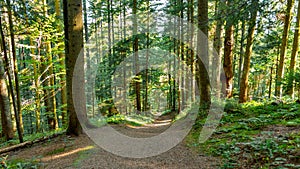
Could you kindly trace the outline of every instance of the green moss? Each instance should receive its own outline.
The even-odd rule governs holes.
[[[62,148],[58,148],[52,151],[46,153],[45,156],[49,155],[53,155],[61,153],[65,151],[65,147],[60,147]]]
[[[202,144],[197,144],[199,133],[205,121],[203,120],[197,121],[198,129],[192,131],[187,138],[188,145],[197,149],[210,155],[217,156],[222,158],[222,168],[238,168],[247,165],[257,168],[277,168],[295,165],[292,160],[289,159],[289,155],[299,151],[300,143],[300,133],[291,135],[287,134],[283,136],[274,136],[272,131],[269,133],[263,132],[263,129],[269,126],[300,126],[300,108],[298,104],[293,103],[289,103],[278,106],[271,105],[270,102],[259,103],[254,101],[244,104],[235,104],[237,103],[230,99],[225,108],[226,112],[224,114],[216,131],[209,140]]]

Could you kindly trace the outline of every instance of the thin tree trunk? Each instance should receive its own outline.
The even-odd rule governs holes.
[[[13,63],[15,80],[16,92],[17,97],[15,100],[15,98],[12,81],[10,78],[9,82],[11,87],[11,92],[14,104],[15,117],[19,138],[20,143],[24,142],[23,141],[23,125],[22,121],[21,104],[21,100],[19,86],[18,72],[16,56],[15,44],[14,39],[14,35],[12,18],[12,14],[10,0],[7,0],[8,12],[9,22],[9,26],[11,41],[12,50],[13,58]],[[9,69],[8,71],[9,65],[9,61],[7,55],[8,54],[4,54],[6,64],[7,68],[6,69],[7,73],[9,73]],[[2,39],[3,41],[4,36],[2,28],[2,23],[1,25],[0,23],[1,29],[1,36],[3,37]],[[6,47],[3,47],[4,51],[6,51],[5,48]],[[5,46],[5,41],[3,45]]]
[[[238,35],[239,37],[238,33],[240,28],[239,29],[239,24],[236,24],[236,26],[234,32],[234,42],[233,57],[233,66],[232,64],[233,77],[234,77],[237,76],[236,69],[236,65],[238,64],[237,60],[237,56],[238,56],[236,51],[238,51]],[[233,92],[235,88],[239,88],[237,86],[237,81],[233,80],[235,79],[233,78],[232,87],[232,97],[234,93]]]
[[[189,31],[191,35],[189,41],[190,41],[189,43],[190,47],[193,47],[194,45],[194,25],[193,27],[194,21],[194,5],[193,0],[189,0],[188,4],[189,12],[189,20],[191,24],[190,29]],[[194,54],[194,50],[190,49],[189,52],[190,56],[190,60],[191,70],[192,74],[194,74],[195,69],[194,66],[195,68],[194,60],[195,62]],[[195,80],[191,80],[191,91],[195,91],[196,89],[196,87]],[[191,100],[194,101],[195,99],[195,92],[192,92],[191,96]]]
[[[145,90],[144,105],[144,109],[142,110],[147,111],[148,111],[148,85],[149,79],[148,77],[149,73],[148,66],[149,56],[149,52],[148,50],[150,46],[150,32],[149,34],[150,28],[149,22],[150,18],[150,0],[147,0],[147,30],[146,34],[147,38],[146,46],[147,50],[146,53],[146,62],[145,79]]]
[[[3,71],[1,67],[0,74],[0,105],[1,117],[2,135],[4,135],[7,141],[13,139],[14,135],[14,133],[12,123],[12,119],[10,109],[9,99],[8,95],[7,88]],[[1,61],[0,63],[1,65]]]
[[[33,63],[34,78],[35,94],[35,103],[36,107],[35,109],[36,127],[36,131],[39,132],[40,132],[40,113],[41,109],[40,98],[40,83],[38,71],[39,67],[38,64],[39,62],[37,58],[35,57]],[[35,48],[31,48],[30,51],[33,57],[35,54],[34,49]],[[33,46],[34,45],[32,40],[30,37],[30,46],[33,47]]]
[[[252,52],[252,48],[253,44],[254,36],[256,25],[256,19],[258,11],[258,0],[252,0],[252,6],[254,10],[251,13],[251,17],[249,25],[247,42],[245,56],[244,64],[243,68],[243,72],[240,84],[240,89],[239,102],[242,103],[246,102],[248,98],[248,97],[247,93],[249,92],[248,85],[248,79],[250,68],[250,60]]]
[[[213,68],[212,69],[212,80],[213,84],[215,84],[216,94],[215,94],[217,98],[220,98],[221,95],[220,94],[221,91],[219,90],[221,86],[220,87],[221,82],[220,81],[221,63],[222,58],[221,56],[222,42],[223,26],[224,20],[223,22],[222,16],[223,12],[221,8],[224,4],[224,0],[218,0],[220,1],[216,1],[216,10],[215,14],[218,19],[216,25],[216,29],[214,37],[214,42],[213,44],[215,49],[217,53],[214,56],[212,63]]]
[[[178,86],[178,90],[177,94],[178,94],[177,98],[178,108],[177,108],[179,112],[182,108],[182,105],[181,98],[183,90],[181,89],[183,88],[182,83],[182,76],[183,74],[181,70],[178,74],[178,77],[176,79]],[[178,67],[181,67],[182,64],[181,59],[181,41],[177,39],[176,54],[178,59],[177,61]],[[177,29],[176,27],[177,33],[177,37],[181,37],[181,28],[180,30],[181,24],[181,18],[180,20],[181,14],[181,8],[177,8],[178,11],[176,11],[177,15],[178,15],[177,20]],[[176,0],[176,6],[181,6],[180,1],[182,0]]]
[[[56,110],[56,104],[55,91],[54,87],[55,83],[53,67],[53,61],[51,47],[51,43],[49,39],[45,38],[46,42],[45,43],[46,54],[42,57],[42,62],[41,71],[43,75],[43,80],[44,82],[42,83],[44,87],[45,102],[47,121],[49,129],[54,130],[58,129],[58,124]],[[43,0],[44,9],[43,7],[44,17],[48,17],[47,0]],[[50,89],[46,88],[50,87]]]
[[[272,92],[272,88],[273,74],[273,66],[271,66],[270,75],[269,89],[269,91],[268,96],[270,100]]]
[[[88,112],[92,111],[91,112],[93,116],[94,113],[94,109],[93,94],[94,83],[91,78],[92,72],[89,70],[91,70],[91,66],[90,59],[91,61],[90,55],[90,51],[88,47],[87,46],[85,55],[86,54],[85,58],[86,62],[86,73],[85,75],[87,79],[87,84],[86,88],[87,92],[87,98]],[[85,43],[88,43],[89,38],[88,23],[87,6],[87,0],[83,0],[84,24],[84,37]]]
[[[240,87],[241,76],[242,75],[243,63],[244,51],[244,47],[245,31],[245,27],[246,25],[244,19],[242,22],[241,40],[240,43],[240,52],[239,63],[238,78],[238,86]],[[239,91],[240,89],[239,87]]]
[[[66,107],[67,107],[66,87],[66,78],[64,74],[61,74],[60,76],[61,96],[61,105],[62,125],[64,129],[65,127],[66,129],[68,120],[67,117],[67,111]],[[60,0],[55,0],[55,10],[57,18],[58,19],[60,19],[61,16]],[[65,68],[64,67],[65,59],[65,55],[63,52],[59,54],[60,64],[61,64],[59,72],[64,72]],[[59,31],[62,31],[63,29],[60,25],[58,28]]]
[[[294,77],[295,67],[297,59],[299,48],[299,37],[300,19],[300,1],[298,1],[297,19],[295,29],[294,35],[293,46],[291,58],[289,69],[290,72],[289,73],[287,89],[287,94],[293,97],[294,99]]]
[[[234,34],[233,36],[234,31],[234,27],[232,21],[227,21],[226,24],[225,34],[224,49],[224,60],[223,65],[226,81],[226,96],[227,98],[231,98],[233,95],[233,91],[232,93],[233,87],[233,56],[234,38]],[[227,6],[229,7],[232,5],[230,0],[227,0]]]
[[[181,109],[182,111],[185,107],[185,99],[187,92],[186,88],[186,84],[185,73],[187,72],[181,71],[180,72],[181,80],[180,78],[181,84],[181,92],[180,90],[181,96]],[[180,11],[180,27],[179,25],[180,31],[180,39],[183,40],[184,38],[184,34],[185,32],[183,31],[184,27],[183,25],[184,15],[184,8],[181,8]],[[184,47],[184,43],[182,42],[180,42],[180,56],[181,60],[180,64],[182,65],[184,60],[185,62],[186,60],[186,59],[184,55],[185,52]],[[180,0],[179,2],[180,6],[183,6],[184,4],[183,0]]]
[[[6,83],[5,73],[2,66],[3,64],[1,59],[0,62],[0,105],[1,119],[2,133],[7,141],[13,139],[14,135],[11,112],[9,99],[8,90]],[[2,43],[4,42],[3,39],[0,43],[1,43],[0,50],[2,53],[2,50],[7,50],[1,47],[3,47]],[[5,38],[1,36],[0,39]],[[2,28],[1,22],[0,25]]]
[[[292,13],[293,3],[294,5],[294,0],[287,0],[287,7],[285,19],[283,37],[282,35],[282,40],[280,54],[279,67],[278,65],[277,81],[276,85],[275,96],[282,98],[282,80],[284,73],[284,61],[286,56],[286,52],[288,40],[288,33],[290,29],[290,25]]]
[[[133,48],[135,59],[135,72],[138,73],[139,73],[139,60],[138,51],[139,46],[138,42],[139,40],[137,36],[137,17],[136,19],[137,11],[137,0],[133,0],[133,14],[135,15],[133,21],[133,31],[134,39]],[[136,102],[136,108],[139,113],[141,110],[141,106],[140,89],[140,82],[136,81],[135,84]]]
[[[176,95],[177,97],[176,82],[177,78],[175,74],[173,78],[174,80],[173,79],[172,98],[172,111],[175,111],[176,109]],[[173,39],[173,53],[176,54],[177,48],[177,44],[178,44],[176,39],[174,37]],[[174,29],[174,34],[176,34],[177,26],[177,24],[176,26],[178,19],[177,21],[175,17],[174,19],[174,26],[173,31]],[[174,69],[176,66],[176,57],[174,57],[173,64]],[[177,4],[177,0],[174,0],[174,4],[173,4],[176,8]],[[179,109],[179,106],[178,107]]]

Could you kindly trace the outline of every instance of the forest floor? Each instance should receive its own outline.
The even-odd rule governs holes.
[[[121,157],[108,152],[99,147],[84,134],[83,134],[78,137],[72,137],[63,135],[43,143],[36,144],[31,147],[12,152],[9,155],[8,161],[12,161],[16,162],[19,161],[19,165],[23,168],[32,167],[34,163],[39,168],[46,168],[50,169],[57,168],[70,168],[94,169],[98,168],[103,169],[178,169],[184,168],[191,169],[198,169],[203,168],[207,169],[212,168],[218,168],[219,162],[217,158],[204,155],[198,153],[186,145],[186,141],[181,142],[180,144],[168,151],[157,156],[138,159]],[[131,126],[121,125],[111,125],[117,130],[122,133],[132,137],[149,137],[160,133],[167,129],[170,125],[171,117],[165,117],[158,119],[150,125],[132,128]]]

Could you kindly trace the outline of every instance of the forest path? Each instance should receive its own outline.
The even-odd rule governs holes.
[[[137,159],[120,157],[108,152],[97,146],[91,141],[87,135],[83,134],[82,136],[76,137],[61,136],[48,142],[35,145],[33,147],[20,150],[9,155],[9,159],[34,159],[42,164],[40,168],[54,169],[52,168],[67,168],[71,169],[75,168],[86,169],[184,169],[202,169],[217,168],[218,162],[216,158],[201,155],[186,146],[184,141],[179,144],[170,150],[157,156],[145,158]],[[164,131],[170,126],[171,122],[170,116],[165,116],[158,118],[154,123],[145,126],[137,127],[122,125],[110,125],[118,131],[132,137],[148,137],[156,135]]]

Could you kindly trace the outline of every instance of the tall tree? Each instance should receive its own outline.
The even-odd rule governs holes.
[[[0,70],[0,105],[1,117],[2,131],[2,135],[4,135],[7,141],[13,139],[14,135],[13,127],[12,124],[9,100],[8,92],[5,80],[4,72],[1,67]],[[2,64],[1,61],[0,64]]]
[[[226,97],[229,98],[233,96],[233,57],[234,39],[234,26],[232,20],[232,19],[226,21],[225,31],[224,50],[224,58],[223,65],[226,81]],[[231,12],[230,8],[231,8],[232,3],[231,1],[233,0],[227,0],[227,6],[228,8],[227,13]]]
[[[245,29],[246,23],[245,25],[245,20],[243,20],[242,23],[241,30],[242,28],[241,33],[240,46],[239,61],[238,76],[238,86],[240,86],[241,77],[242,73],[244,56],[244,45],[245,35],[245,31],[246,27]]]
[[[290,28],[290,24],[292,16],[292,10],[294,2],[294,0],[287,0],[287,6],[284,23],[284,29],[282,37],[281,48],[280,53],[280,57],[277,74],[277,78],[275,92],[275,96],[280,97],[282,96],[282,80],[284,73],[284,61],[286,56],[286,52],[288,40],[288,35]]]
[[[148,66],[149,58],[149,50],[147,50],[146,53],[146,62],[145,79],[145,92],[143,102],[143,111],[147,111],[148,109],[148,90],[149,76],[148,78],[149,74]],[[149,23],[150,19],[150,0],[147,0],[147,25],[146,40],[147,38],[146,43],[146,49],[149,49],[150,45],[150,27]]]
[[[83,57],[78,57],[80,53],[81,49],[83,49],[83,31],[82,8],[82,0],[63,0],[64,8],[64,14],[65,36],[65,53],[66,59],[65,57],[66,69],[66,79],[67,101],[67,111],[69,115],[69,124],[67,130],[67,134],[78,135],[83,132],[77,116],[74,105],[73,96],[73,89],[76,90],[77,94],[83,97],[79,104],[80,104],[80,109],[78,113],[85,114],[84,85],[84,64]],[[76,61],[79,62],[80,70],[74,74],[74,69],[75,67]],[[78,78],[76,79],[82,83],[80,84],[76,84],[76,87],[73,88],[73,82],[72,83],[73,78]],[[79,58],[81,60],[76,60]]]
[[[61,74],[60,76],[61,94],[61,103],[62,109],[61,107],[62,117],[62,123],[63,127],[66,127],[67,125],[67,111],[66,106],[67,102],[66,93],[66,84],[65,80],[66,78],[64,74]],[[55,11],[57,19],[61,20],[61,13],[60,0],[55,0]],[[60,68],[60,72],[63,72],[65,69],[62,65],[64,65],[64,61],[65,55],[64,53],[60,53],[59,56],[61,67]],[[57,29],[60,31],[62,31],[63,28],[62,27],[59,23]],[[60,49],[60,46],[59,47]]]
[[[197,64],[196,68],[196,72],[198,75],[197,82],[198,80],[198,85],[200,89],[200,103],[201,107],[205,109],[209,108],[211,101],[210,84],[208,72],[209,68],[209,64],[208,45],[208,0],[198,0],[198,13],[197,17],[198,21],[198,25],[199,29],[203,32],[206,37],[201,36],[201,32],[197,34],[197,47],[198,57],[196,63]]]
[[[293,97],[294,97],[294,81],[295,67],[298,54],[299,48],[299,37],[300,19],[300,1],[298,1],[297,19],[295,27],[294,37],[293,42],[293,46],[291,58],[289,69],[290,72],[289,73],[287,89],[287,94]]]
[[[11,4],[10,0],[7,0],[8,13],[9,27],[11,43],[12,53],[13,62],[13,66],[14,70],[13,69],[14,75],[15,85],[16,93],[17,113],[18,117],[16,117],[16,119],[18,118],[19,128],[21,131],[22,134],[24,130],[23,125],[22,115],[21,106],[21,99],[19,83],[19,77],[17,60],[16,51],[15,38],[13,26],[12,11]],[[20,138],[20,142],[23,142],[23,137],[22,139]],[[22,136],[19,135],[19,137],[22,137]],[[14,97],[13,95],[12,97]]]
[[[138,55],[139,41],[137,33],[137,25],[138,27],[137,18],[137,0],[133,0],[133,9],[132,7],[134,17],[133,18],[133,31],[134,39],[133,48],[135,59],[135,72],[138,73],[139,73],[139,57]],[[141,102],[140,87],[141,89],[139,80],[137,80],[135,81],[135,85],[136,103],[136,109],[139,111],[141,111]]]
[[[4,52],[4,56],[5,68],[6,74],[7,72],[9,82],[10,90],[12,98],[13,105],[15,118],[16,122],[17,130],[19,138],[20,143],[24,142],[23,141],[23,126],[19,119],[20,117],[20,112],[18,108],[21,105],[16,102],[18,102],[16,97],[14,97],[15,95],[12,79],[10,73],[9,67],[10,67],[8,56],[6,49],[5,41],[4,37],[4,33],[3,33],[1,17],[0,18],[0,30],[2,42],[2,48]],[[7,0],[8,13],[9,17],[9,24],[12,25],[12,20],[11,5],[9,0]],[[14,34],[12,26],[10,26],[11,36],[12,37],[14,37]],[[19,78],[15,78],[15,80],[17,79]],[[20,101],[19,102],[20,104]],[[21,116],[22,118],[22,115]]]
[[[57,119],[56,106],[55,92],[54,88],[55,82],[54,76],[52,52],[50,38],[46,37],[42,40],[46,40],[44,42],[45,46],[43,46],[45,50],[41,58],[42,63],[41,70],[43,81],[42,85],[44,86],[45,104],[46,109],[47,121],[49,128],[49,129],[53,130],[58,128],[58,123]],[[44,17],[47,18],[48,16],[48,7],[47,0],[43,0],[43,7]]]
[[[220,84],[220,77],[221,67],[221,63],[222,55],[221,57],[222,41],[223,25],[224,21],[222,17],[223,11],[222,6],[223,8],[224,2],[224,0],[217,0],[216,2],[215,15],[218,19],[217,20],[215,31],[214,40],[213,46],[214,44],[214,49],[215,49],[217,53],[214,56],[212,62],[213,67],[212,70],[212,80],[215,85],[216,83],[216,87],[217,91],[216,95],[219,99],[220,95],[220,90],[219,92]]]
[[[2,66],[3,64],[1,59],[0,62],[0,109],[1,117],[2,131],[2,135],[4,135],[7,141],[13,139],[14,135],[14,131],[13,130],[11,113],[10,106],[8,91],[8,87],[7,89],[5,74]],[[2,52],[3,50],[3,44],[2,46],[3,41],[1,41],[0,51]],[[0,37],[1,39],[5,37]],[[0,22],[0,26],[2,26],[1,24]],[[0,21],[1,23],[1,18]]]
[[[90,83],[91,79],[91,75],[92,73],[88,70],[91,70],[90,56],[90,52],[89,48],[86,48],[86,52],[85,54],[87,59],[86,60],[87,64],[86,71],[87,69],[86,74],[87,80],[89,85],[86,86],[87,90],[87,105],[92,106],[92,114],[94,114],[94,108],[93,93],[94,83]],[[88,43],[89,38],[88,23],[88,17],[87,4],[87,0],[83,0],[83,7],[84,25],[84,39],[85,43]],[[90,112],[90,109],[89,110]]]
[[[190,25],[189,26],[189,30],[190,34],[189,45],[191,47],[195,45],[193,43],[194,39],[194,26],[192,26],[194,23],[194,0],[188,0],[188,22],[192,24]],[[191,72],[194,73],[194,51],[192,49],[188,49],[187,51],[189,58],[188,56],[190,67],[191,65]],[[195,82],[196,81],[192,80],[190,85],[191,91],[195,90]],[[195,101],[195,92],[193,92],[193,94],[191,96],[191,100]]]
[[[250,68],[250,60],[252,53],[252,49],[254,37],[255,30],[256,24],[256,19],[258,11],[259,5],[258,0],[252,0],[252,7],[251,16],[249,24],[247,41],[246,50],[244,59],[243,72],[242,77],[240,83],[240,89],[239,102],[242,103],[246,102],[247,100],[248,94],[247,96],[248,90],[248,79]]]

